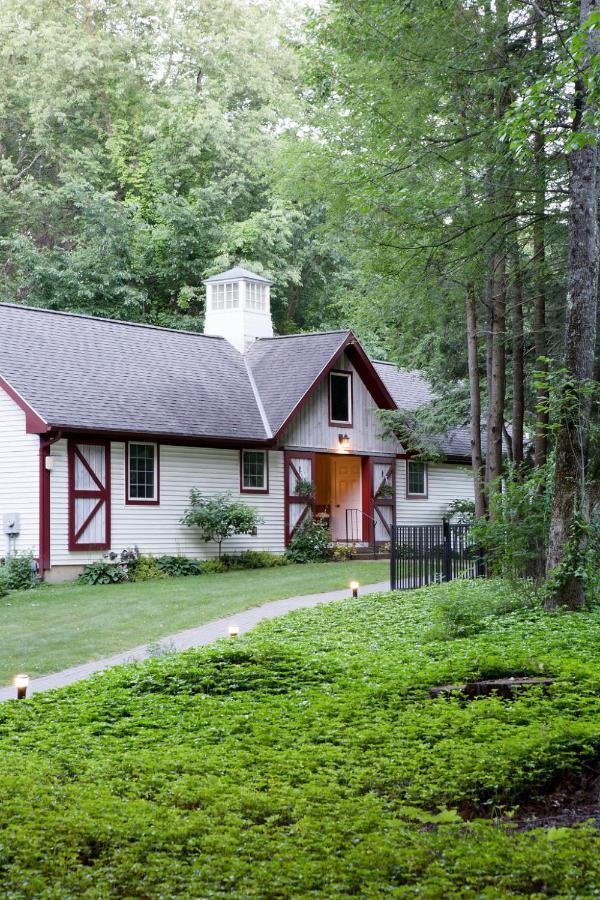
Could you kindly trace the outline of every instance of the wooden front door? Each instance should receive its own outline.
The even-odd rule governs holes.
[[[285,453],[285,541],[287,545],[299,527],[313,518],[315,502],[315,454],[290,451]]]
[[[69,476],[69,549],[72,551],[109,549],[111,524],[110,513],[110,442],[98,440],[83,441],[74,439],[69,441],[68,450]]]
[[[371,481],[374,539],[374,543],[386,543],[390,541],[392,534],[392,527],[395,523],[396,497],[396,458],[381,458],[373,457],[372,462],[372,474]]]
[[[355,529],[357,538],[362,524],[361,506],[362,502],[361,491],[361,462],[359,456],[331,456],[332,472],[331,530],[333,541],[346,541],[346,526],[347,510],[355,510],[356,525]]]

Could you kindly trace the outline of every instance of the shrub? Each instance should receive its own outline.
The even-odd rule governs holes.
[[[347,561],[353,559],[356,552],[356,544],[334,544],[331,550],[331,554],[334,561]]]
[[[454,524],[468,524],[472,523],[475,517],[475,505],[474,501],[464,498],[458,498],[451,502],[446,508],[443,518]]]
[[[137,582],[163,578],[167,577],[167,575],[158,564],[156,559],[152,556],[139,555],[128,564],[128,575],[130,580]]]
[[[32,552],[25,552],[12,555],[6,558],[4,568],[4,575],[7,590],[27,590],[38,585],[39,579],[36,562],[35,564]]]
[[[323,561],[331,558],[330,539],[330,534],[326,526],[320,522],[312,521],[300,527],[292,538],[286,552],[287,557],[295,563],[305,563]]]
[[[226,567],[221,560],[209,560],[202,563],[202,574],[218,574],[227,571]]]
[[[278,567],[288,565],[289,561],[285,556],[272,553],[268,551],[257,551],[249,550],[237,555],[225,554],[221,557],[221,561],[228,570],[268,568]]]
[[[240,534],[255,534],[258,525],[261,521],[255,508],[241,501],[235,501],[230,494],[223,494],[210,497],[203,497],[199,491],[193,489],[190,493],[190,505],[180,522],[190,527],[198,527],[203,541],[215,541],[218,546],[218,555],[220,559],[223,540],[229,537]]]
[[[483,548],[487,564],[492,574],[510,578],[530,578],[541,579],[544,575],[544,565],[551,504],[551,493],[547,489],[548,474],[547,470],[540,470],[525,477],[521,473],[510,472],[505,478],[502,491],[494,491],[491,496],[492,505],[490,519],[476,519],[472,533],[476,543]]]
[[[103,560],[99,560],[85,567],[78,580],[82,583],[92,585],[113,584],[125,582],[129,580],[128,575],[123,567]]]
[[[5,566],[0,566],[0,598],[4,597],[8,594],[10,589],[8,582],[8,577]]]
[[[156,558],[156,564],[161,571],[167,575],[174,577],[178,577],[197,576],[202,574],[202,562],[185,556],[174,556],[164,555]]]

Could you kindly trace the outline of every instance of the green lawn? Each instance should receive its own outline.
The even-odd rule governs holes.
[[[575,781],[581,771],[597,778],[600,747],[600,610],[548,616],[499,583],[452,583],[412,592],[380,595],[297,612],[265,624],[244,638],[116,669],[69,688],[0,706],[0,880],[2,896],[13,898],[89,897],[94,898],[334,898],[361,897],[488,898],[599,897],[600,831],[588,823],[556,820],[524,830],[526,804],[539,801],[568,772],[575,797]],[[490,696],[470,701],[428,698],[429,687],[470,678],[542,672],[557,679],[547,693],[535,688],[509,700]]]
[[[389,576],[389,562],[365,562],[301,565],[270,569],[262,569],[186,578],[176,578],[138,583],[89,587],[72,583],[53,586],[43,585],[33,591],[14,593],[0,601],[0,685],[8,684],[16,671],[26,671],[32,676],[58,671],[70,666],[100,658],[233,613],[272,600],[346,587],[353,578],[362,583],[385,581]]]

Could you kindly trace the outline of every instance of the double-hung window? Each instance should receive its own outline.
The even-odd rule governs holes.
[[[352,426],[352,372],[332,371],[329,376],[329,412],[331,425],[337,425]]]
[[[269,489],[268,482],[268,460],[267,451],[263,450],[241,450],[241,470],[240,479],[242,492],[257,493],[267,493]]]
[[[154,443],[139,442],[130,442],[127,446],[127,491],[126,502],[133,504],[159,504],[159,456],[158,445]]]
[[[406,494],[408,498],[426,498],[428,491],[428,478],[427,465],[423,462],[415,460],[407,460],[406,467]]]

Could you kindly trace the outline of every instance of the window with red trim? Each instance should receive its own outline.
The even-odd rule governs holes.
[[[351,372],[333,371],[329,375],[329,404],[330,420],[331,424],[341,425],[352,426],[352,376]]]
[[[240,481],[241,491],[245,493],[268,493],[269,488],[268,481],[268,455],[266,450],[242,450],[240,456]]]
[[[159,449],[157,443],[143,442],[129,442],[127,446],[126,461],[126,503],[131,504],[146,504],[155,505],[159,503]]]
[[[426,498],[428,493],[428,474],[427,465],[423,462],[416,460],[406,460],[406,494],[408,498]]]

